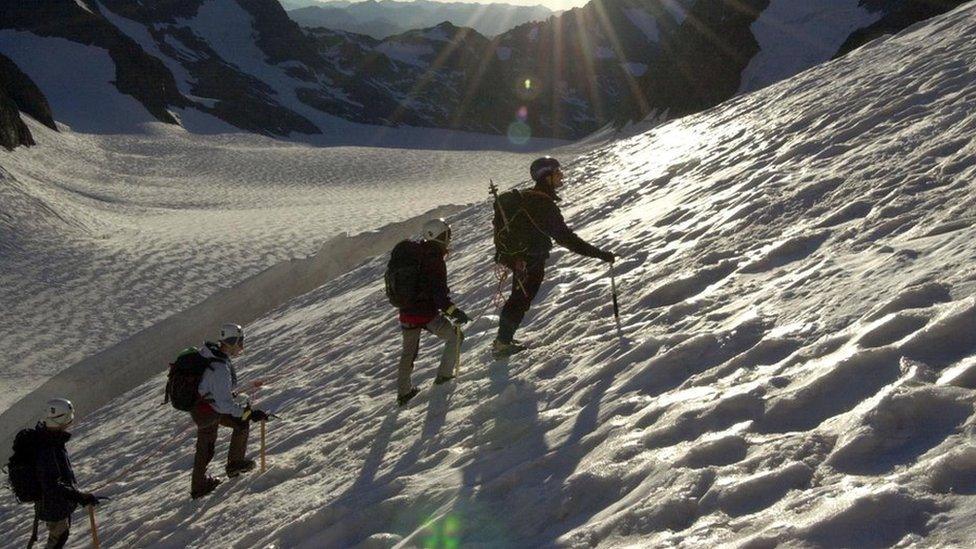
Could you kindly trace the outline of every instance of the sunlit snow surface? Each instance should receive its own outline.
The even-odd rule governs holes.
[[[438,343],[426,337],[413,380],[424,389],[405,410],[394,407],[394,376],[400,336],[380,283],[385,257],[373,260],[249,325],[249,351],[240,366],[244,382],[266,381],[251,393],[259,406],[277,410],[286,419],[269,424],[270,470],[227,483],[201,503],[187,498],[193,444],[186,417],[158,406],[163,377],[157,377],[81,421],[71,445],[80,482],[115,498],[99,510],[105,547],[207,547],[570,546],[803,547],[968,546],[974,538],[976,479],[973,408],[976,379],[976,250],[973,182],[976,175],[976,42],[976,7],[967,7],[765,90],[591,152],[567,168],[564,214],[583,236],[622,255],[616,269],[625,339],[615,336],[606,269],[591,260],[555,252],[543,289],[521,332],[534,349],[503,363],[486,356],[496,325],[488,204],[479,204],[452,217],[457,241],[448,266],[457,302],[478,319],[469,328],[458,383],[432,387]],[[30,508],[5,506],[0,514],[3,531],[26,532]],[[228,436],[223,432],[213,470],[219,471]],[[87,526],[78,520],[73,543],[83,545]]]
[[[0,412],[64,369],[272,265],[319,251],[321,244],[341,233],[355,234],[422,213],[438,205],[468,203],[486,196],[489,177],[511,184],[526,178],[528,163],[542,150],[565,142],[535,139],[515,146],[504,137],[423,128],[366,126],[319,113],[316,119],[325,130],[321,135],[292,134],[293,143],[247,134],[195,109],[174,110],[183,128],[158,123],[138,101],[114,88],[115,66],[106,50],[61,39],[6,29],[0,32],[0,51],[12,58],[44,91],[63,132],[56,133],[30,121],[39,147],[0,153],[0,230],[0,347],[9,350],[0,361]],[[147,45],[153,44],[135,24],[114,15],[112,19]],[[254,73],[271,80],[279,69],[252,62]],[[161,364],[154,349],[144,348],[134,361]],[[228,33],[197,21],[200,32],[215,32],[215,44]],[[221,2],[232,13],[240,15],[236,2]],[[0,416],[0,439],[10,421]],[[574,147],[560,154],[572,156],[582,149]],[[221,18],[207,11],[208,22]],[[245,65],[247,55],[232,58]],[[155,342],[170,341],[160,333]]]
[[[101,136],[53,132],[37,124],[31,124],[40,146],[0,154],[0,216],[2,265],[0,269],[0,346],[8,351],[0,362],[0,412],[47,378],[88,355],[101,350],[269,266],[318,251],[323,242],[343,232],[354,234],[419,214],[441,204],[474,202],[486,196],[489,177],[512,182],[523,180],[534,153],[495,151],[460,151],[362,146],[320,147],[286,143],[248,134],[194,135],[158,124],[148,126],[151,133]],[[388,134],[387,142],[411,144],[411,132],[375,128]],[[484,136],[486,142],[505,138]]]

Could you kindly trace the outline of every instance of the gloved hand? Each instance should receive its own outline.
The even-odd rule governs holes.
[[[462,310],[453,305],[445,311],[445,315],[457,323],[464,324],[471,321],[470,317]]]
[[[95,506],[99,505],[103,501],[107,500],[110,498],[95,495],[90,493],[78,492],[75,497],[77,503],[83,506]]]
[[[601,255],[598,256],[599,259],[605,262],[613,264],[617,256],[613,252],[607,251],[601,251]]]
[[[268,420],[271,417],[265,411],[257,409],[252,410],[250,415],[249,420],[253,422],[259,422]]]

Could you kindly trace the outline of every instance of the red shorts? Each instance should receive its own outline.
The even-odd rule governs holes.
[[[419,315],[403,313],[401,312],[399,316],[399,320],[401,324],[406,324],[419,326],[423,326],[429,323],[437,316],[436,314],[430,315]]]

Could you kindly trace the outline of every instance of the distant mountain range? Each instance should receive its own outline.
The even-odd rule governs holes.
[[[12,69],[0,63],[0,120],[5,120],[7,141],[27,141],[8,114],[13,104],[23,112],[40,111],[38,98],[10,88],[29,89],[38,72],[49,78],[39,92],[53,89],[62,95],[90,72],[114,66],[113,86],[122,94],[134,98],[157,120],[177,124],[188,109],[201,112],[242,129],[269,135],[312,134],[334,132],[334,116],[361,123],[447,128],[509,135],[513,141],[534,137],[579,138],[604,126],[653,117],[661,121],[701,111],[740,94],[758,89],[849,51],[869,41],[966,2],[955,0],[832,0],[830,4],[753,0],[722,2],[699,0],[598,0],[540,22],[524,23],[491,39],[468,27],[446,23],[382,39],[330,29],[303,29],[290,19],[277,0],[170,0],[139,3],[125,0],[37,0],[7,4],[0,12],[0,53],[10,57]],[[88,48],[84,56],[72,57],[70,73],[52,82],[50,66],[71,43]],[[104,110],[89,109],[81,116],[105,116]],[[33,48],[44,44],[43,60]]]
[[[280,3],[285,10],[291,10],[311,6],[319,6],[325,3],[318,0],[279,0]],[[348,5],[352,3],[347,1],[334,1],[328,3],[334,5]]]
[[[386,0],[368,0],[361,2],[325,2],[287,11],[289,17],[304,27],[321,27],[367,35],[379,39],[417,29],[429,28],[446,21],[458,26],[472,28],[485,36],[493,37],[529,21],[543,21],[555,13],[544,6],[518,6],[500,3],[488,3],[484,4],[456,2],[452,3],[423,0],[402,1]]]

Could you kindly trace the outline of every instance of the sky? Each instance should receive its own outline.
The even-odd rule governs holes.
[[[491,2],[471,0],[433,0],[436,1],[457,2],[470,3],[502,3],[516,5],[524,5],[528,6],[535,5],[543,5],[554,11],[566,10],[585,5],[588,0],[507,0],[503,2]],[[283,4],[292,3],[303,3],[312,4],[315,0],[308,0],[304,2],[301,0],[291,0],[291,2],[282,2]]]

